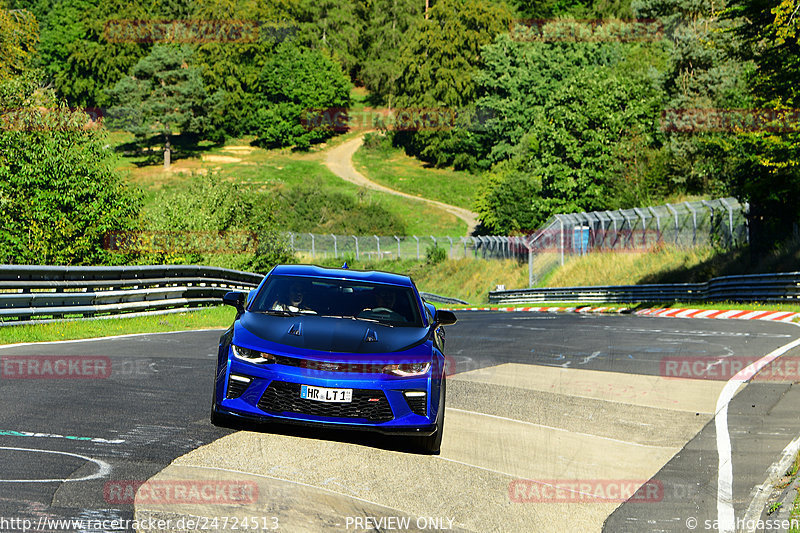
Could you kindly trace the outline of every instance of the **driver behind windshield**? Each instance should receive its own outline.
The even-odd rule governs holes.
[[[395,311],[394,307],[396,302],[396,295],[394,291],[384,288],[375,289],[375,304],[373,311],[380,309],[386,309],[384,310]]]
[[[391,289],[383,287],[378,287],[372,290],[372,296],[374,304],[371,308],[364,309],[359,315],[361,317],[372,315],[372,317],[384,320],[397,321],[405,322],[406,318],[397,311],[397,292]]]

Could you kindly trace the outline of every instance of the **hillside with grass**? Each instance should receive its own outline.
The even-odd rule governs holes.
[[[580,256],[568,257],[563,265],[552,270],[538,285],[557,287],[609,285],[628,285],[662,283],[685,283],[704,282],[714,277],[734,275],[781,272],[800,272],[800,242],[795,241],[786,243],[766,253],[759,253],[747,247],[730,250],[723,250],[708,246],[692,248],[678,248],[671,246],[662,246],[646,252],[625,253],[595,252]]]
[[[126,174],[128,182],[144,191],[143,214],[157,211],[167,197],[190,186],[205,176],[238,185],[244,193],[269,200],[275,227],[282,231],[368,235],[459,235],[463,233],[463,224],[454,216],[442,210],[424,203],[356,186],[335,176],[324,164],[326,150],[332,145],[346,141],[350,137],[342,136],[327,144],[320,144],[307,151],[293,151],[289,149],[267,149],[252,145],[250,138],[233,139],[223,145],[206,142],[183,152],[179,143],[173,154],[173,164],[165,170],[152,154],[129,145],[127,134],[116,132],[111,136],[120,155],[118,168]]]

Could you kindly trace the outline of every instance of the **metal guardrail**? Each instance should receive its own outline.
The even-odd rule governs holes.
[[[43,319],[83,318],[128,314],[154,313],[183,310],[187,308],[219,304],[223,295],[230,290],[251,290],[263,279],[262,275],[215,267],[187,266],[73,267],[0,265],[0,324],[5,325],[39,322]]]
[[[431,293],[425,292],[420,292],[420,296],[426,301],[430,302],[448,304],[461,304],[465,305],[470,303],[456,298],[446,297]]]
[[[108,318],[121,315],[134,316],[184,311],[190,308],[220,304],[224,293],[233,290],[250,291],[262,281],[263,275],[215,267],[191,266],[64,267],[58,266],[28,266],[0,265],[0,325],[14,325],[45,322],[70,318]],[[427,301],[453,304],[466,302],[429,293],[420,293]]]
[[[654,302],[730,301],[735,302],[771,302],[800,303],[800,271],[789,273],[741,275],[714,278],[704,283],[668,284],[656,284],[629,286],[601,286],[548,288],[493,291],[489,293],[489,302],[499,304],[516,304],[555,301],[578,302],[613,302],[617,303]]]

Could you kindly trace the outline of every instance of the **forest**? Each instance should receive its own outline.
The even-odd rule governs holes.
[[[139,143],[169,148],[171,141],[194,142],[253,136],[253,144],[269,149],[288,147],[301,151],[347,131],[347,125],[308,127],[315,113],[350,109],[353,86],[366,88],[369,108],[451,117],[433,124],[424,120],[402,127],[378,124],[393,145],[433,167],[448,167],[480,175],[474,206],[485,234],[529,233],[555,213],[654,205],[668,201],[731,195],[750,203],[750,230],[764,246],[772,246],[797,232],[800,173],[800,115],[798,109],[800,0],[697,2],[689,0],[268,0],[0,0],[0,106],[4,128],[0,128],[0,251],[8,262],[50,260],[57,262],[109,262],[96,243],[103,233],[130,228],[137,215],[137,195],[110,165],[103,132],[84,126],[87,114],[102,116],[104,129],[133,131]]]

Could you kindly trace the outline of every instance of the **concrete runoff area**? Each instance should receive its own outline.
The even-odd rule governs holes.
[[[234,433],[182,456],[155,478],[183,480],[190,476],[255,480],[265,496],[287,491],[288,501],[259,501],[252,506],[292,526],[287,530],[347,530],[346,518],[351,517],[350,530],[360,531],[351,521],[356,517],[410,517],[412,526],[420,516],[453,521],[453,527],[471,531],[546,531],[569,518],[568,530],[599,531],[605,519],[622,503],[618,485],[626,485],[629,493],[635,492],[658,472],[713,416],[713,404],[725,382],[626,375],[600,371],[551,368],[531,365],[505,364],[458,374],[451,379],[441,456],[428,456],[346,442],[249,431]],[[569,413],[583,413],[582,426],[563,428],[556,409],[543,414],[513,409],[514,398],[533,392],[547,392],[570,400]],[[173,505],[136,505],[136,517],[178,515],[192,510]],[[481,412],[470,402],[490,382],[497,389],[490,408]],[[640,418],[642,426],[626,426],[623,433],[614,430],[615,420]],[[210,506],[202,512],[226,516],[226,506]],[[614,495],[594,497],[602,488],[613,489]],[[554,491],[537,491],[537,486],[563,489],[559,497]],[[591,488],[588,494],[573,488],[582,484]],[[519,488],[519,480],[539,480]],[[644,421],[659,420],[655,426]],[[309,524],[308,516],[318,517]]]
[[[719,443],[713,412],[726,378],[675,376],[664,372],[666,362],[687,361],[716,370],[737,359],[760,358],[790,344],[798,335],[797,326],[764,322],[518,313],[459,312],[459,323],[446,328],[449,366],[447,419],[441,456],[417,455],[406,440],[363,433],[269,425],[236,432],[211,426],[208,419],[219,331],[194,331],[0,347],[0,356],[41,362],[50,357],[86,357],[111,363],[110,372],[100,372],[95,379],[19,379],[16,359],[12,368],[15,379],[0,379],[6,409],[0,410],[0,517],[120,519],[170,517],[169,531],[244,530],[242,519],[248,518],[249,530],[271,530],[274,516],[281,531],[610,531],[686,531],[688,517],[699,520],[699,528],[718,517]],[[784,448],[800,434],[800,387],[796,387],[798,348],[735,393],[727,415],[733,477],[732,503],[736,519],[758,513],[753,490],[763,484]],[[144,481],[173,480],[175,490],[210,490],[213,497],[229,483],[245,483],[252,490],[250,501],[194,501],[148,498]],[[78,525],[67,530],[98,530]],[[195,517],[195,523],[175,521]]]

